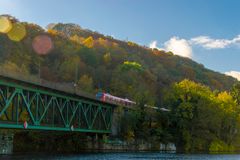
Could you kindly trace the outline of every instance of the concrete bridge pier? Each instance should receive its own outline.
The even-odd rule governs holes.
[[[103,146],[103,135],[99,134],[93,134],[90,136],[88,136],[87,144],[87,148],[90,150],[95,150],[93,151],[101,150],[101,149]]]
[[[0,154],[12,154],[13,150],[13,140],[14,134],[8,134],[0,133]]]

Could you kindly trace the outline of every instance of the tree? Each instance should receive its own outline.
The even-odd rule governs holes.
[[[82,75],[77,83],[78,88],[83,91],[91,93],[93,93],[94,89],[93,84],[93,80],[91,76],[87,75],[83,75],[83,77]]]
[[[111,61],[111,55],[108,51],[108,53],[104,54],[103,58],[105,63],[107,64],[108,63]]]
[[[94,43],[94,40],[92,36],[91,36],[87,38],[83,41],[83,43],[84,45],[89,48],[92,48]]]
[[[235,100],[238,105],[240,105],[240,82],[236,82],[238,83],[235,83],[231,89],[231,94]]]
[[[176,144],[181,148],[186,151],[203,150],[208,150],[211,143],[215,143],[216,140],[220,140],[228,146],[232,146],[234,138],[237,134],[236,129],[240,126],[236,125],[238,122],[238,112],[237,106],[230,94],[226,92],[222,92],[217,94],[213,92],[207,87],[198,83],[188,80],[184,80],[180,82],[173,85],[172,89],[167,91],[165,98],[166,105],[171,106],[171,114],[170,119],[171,123],[170,127],[175,128],[172,133],[176,139]]]
[[[23,64],[20,66],[19,66],[16,64],[10,61],[6,61],[5,63],[1,64],[1,71],[6,73],[7,74],[14,76],[21,76],[18,78],[29,76],[29,71],[27,67]]]
[[[76,80],[77,79],[79,78],[77,77],[76,77],[78,73],[77,73],[80,62],[81,62],[79,57],[77,56],[70,56],[66,57],[64,62],[60,65],[59,72],[60,77],[66,81],[72,81],[72,82]]]
[[[142,70],[142,65],[136,62],[125,61],[122,66],[123,71],[124,70],[128,70],[131,69],[140,70],[138,71]]]

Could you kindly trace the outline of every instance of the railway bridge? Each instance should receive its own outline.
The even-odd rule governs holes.
[[[83,132],[92,137],[92,146],[98,140],[97,135],[110,134],[114,136],[118,134],[119,125],[117,120],[119,116],[123,116],[124,113],[119,113],[117,107],[117,103],[113,103],[99,100],[94,96],[79,92],[74,84],[61,86],[63,85],[51,82],[47,82],[41,79],[28,81],[29,77],[25,80],[22,80],[25,78],[18,76],[19,77],[10,76],[0,71],[0,129],[8,129],[31,130],[65,131],[70,132]],[[13,144],[13,135],[8,135],[0,133],[0,154],[8,154],[12,152]],[[166,109],[154,107],[147,105],[143,106],[151,110],[170,111]],[[135,109],[131,106],[125,106],[124,110]]]
[[[83,94],[77,94],[74,92],[68,92],[54,88],[53,85],[41,85],[37,83],[28,82],[3,76],[0,76],[0,128],[20,129],[41,130],[66,131],[77,132],[81,132],[102,133],[106,134],[111,133],[111,127],[114,107],[117,107],[113,104],[107,103],[97,100],[95,97],[87,96]]]

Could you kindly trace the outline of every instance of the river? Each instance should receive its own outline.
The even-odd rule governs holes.
[[[0,156],[0,160],[126,160],[159,160],[210,160],[239,160],[240,158],[240,154],[182,154],[166,153],[146,152],[141,152],[139,153],[95,153],[63,155],[57,154],[58,155],[44,154],[22,154],[6,155]]]

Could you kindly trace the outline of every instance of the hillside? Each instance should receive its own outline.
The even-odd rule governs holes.
[[[174,82],[178,82],[186,78],[206,85],[213,89],[222,90],[229,90],[232,84],[236,82],[236,79],[214,71],[207,69],[201,64],[195,62],[190,59],[174,55],[170,52],[165,52],[139,45],[133,42],[121,41],[105,35],[82,28],[78,25],[74,24],[50,24],[47,31],[36,24],[21,22],[27,32],[22,39],[18,41],[11,40],[8,35],[0,32],[0,57],[1,69],[8,72],[21,74],[25,77],[35,76],[48,81],[71,85],[76,82],[79,90],[88,92],[94,94],[98,91],[102,90],[118,96],[131,98],[136,100],[139,93],[146,93],[151,99],[152,103],[161,104],[162,91],[170,86]],[[37,46],[38,52],[34,46],[34,42],[39,43],[43,46]],[[12,23],[18,23],[17,19],[10,17]],[[38,36],[42,36],[45,41],[41,43]]]
[[[130,110],[125,113],[121,106],[117,108],[120,114],[115,115],[119,126],[119,134],[117,138],[130,143],[148,142],[153,146],[159,146],[159,142],[166,144],[170,142],[176,144],[177,150],[181,152],[189,152],[202,151],[206,152],[227,151],[239,151],[240,137],[240,115],[240,83],[236,79],[208,69],[190,59],[178,56],[170,52],[165,52],[139,45],[133,42],[127,42],[84,29],[75,24],[49,24],[46,30],[35,24],[20,22],[15,18],[10,16],[0,17],[0,74],[9,75],[17,78],[42,84],[48,86],[57,86],[61,89],[84,92],[94,96],[99,91],[104,91],[114,95],[136,101],[136,110]],[[16,143],[19,147],[19,151],[29,150],[29,146],[34,151],[79,151],[77,146],[83,141],[73,141],[66,143],[68,136],[52,132],[47,139],[45,135],[37,134],[23,131],[15,134],[20,137]],[[160,112],[147,109],[144,105],[167,107],[171,112]],[[26,142],[32,143],[26,146]],[[50,142],[49,139],[56,139]],[[76,134],[75,136],[83,137]]]

